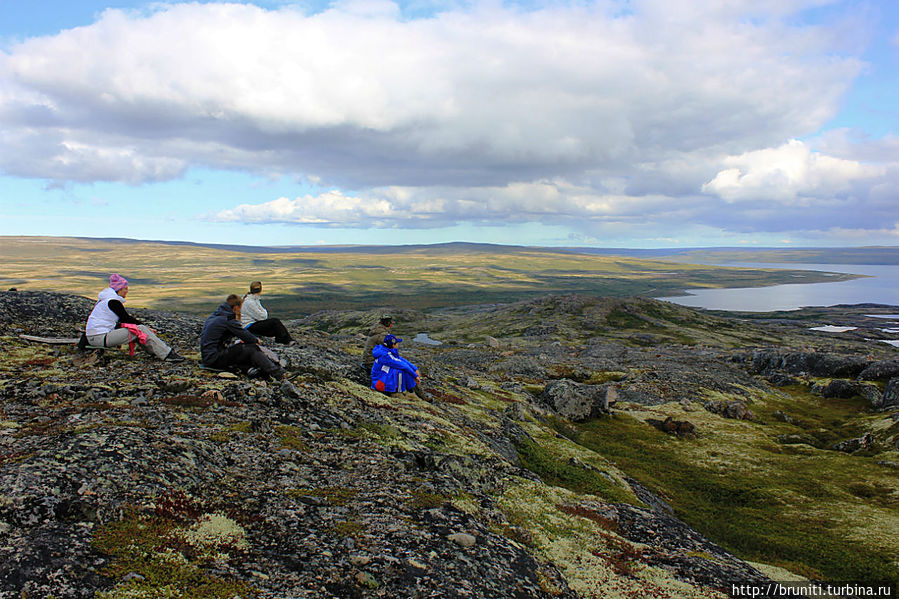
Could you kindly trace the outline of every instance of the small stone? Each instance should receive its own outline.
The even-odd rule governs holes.
[[[411,567],[420,570],[427,570],[427,566],[416,560],[411,558],[407,560],[407,564]]]
[[[485,341],[488,346],[492,348],[496,348],[500,347],[500,343],[497,339],[493,337],[488,335],[489,336],[485,336]]]
[[[377,581],[370,573],[366,572],[360,572],[356,574],[355,578],[358,584],[361,586],[373,589],[378,587],[380,585]]]
[[[135,572],[131,572],[122,577],[122,582],[130,582],[134,581],[139,582],[145,580],[145,577]]]
[[[477,380],[476,380],[472,377],[468,377],[466,381],[466,387],[470,389],[475,390],[480,389],[480,385]]]
[[[451,541],[464,548],[473,547],[477,542],[475,537],[469,534],[465,533],[455,533],[448,536],[447,538]]]
[[[776,419],[786,423],[793,424],[794,420],[790,415],[780,410],[778,410],[773,413],[773,415]]]
[[[357,567],[362,567],[367,565],[371,562],[371,558],[368,556],[358,555],[354,555],[350,557],[350,563]]]
[[[291,382],[287,380],[283,380],[280,385],[280,389],[283,394],[289,397],[299,399],[301,396],[300,392],[295,385]]]
[[[217,374],[217,378],[226,379],[236,379],[239,377],[235,374],[230,372],[224,371],[226,372],[221,372]]]
[[[217,390],[211,389],[213,390],[208,390],[201,395],[200,397],[205,400],[211,401],[215,403],[219,403],[223,402],[225,398],[221,392]]]

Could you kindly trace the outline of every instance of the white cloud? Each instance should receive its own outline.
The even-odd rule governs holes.
[[[721,3],[669,0],[554,2],[531,12],[488,1],[461,9],[450,3],[427,18],[411,18],[391,3],[352,0],[311,15],[288,6],[270,10],[249,4],[164,4],[146,14],[107,9],[95,24],[28,40],[0,54],[0,173],[57,181],[157,182],[180,177],[192,167],[292,176],[335,189],[324,194],[235,206],[211,216],[225,221],[302,223],[323,226],[443,227],[458,222],[550,222],[582,227],[654,220],[668,227],[683,223],[752,229],[777,225],[778,205],[796,209],[835,201],[840,209],[880,202],[869,218],[882,218],[896,191],[898,157],[873,166],[853,154],[855,143],[831,140],[832,151],[812,152],[800,142],[783,142],[815,133],[835,114],[842,96],[863,65],[851,56],[839,57],[835,28],[799,26],[791,16],[804,9],[834,3],[827,0],[737,0]],[[422,0],[426,13],[441,3]],[[827,226],[820,216],[811,226]]]
[[[2,59],[3,87],[13,89],[0,104],[5,128],[19,129],[18,146],[43,156],[50,150],[34,146],[48,133],[66,143],[87,144],[98,132],[133,151],[222,168],[235,167],[218,153],[239,153],[244,168],[304,173],[369,185],[448,182],[453,172],[477,182],[538,172],[537,177],[597,167],[619,168],[636,160],[655,159],[674,150],[696,151],[716,146],[738,151],[813,130],[834,112],[838,98],[860,66],[856,61],[816,55],[825,41],[808,32],[793,32],[775,21],[764,27],[742,23],[737,12],[705,11],[700,21],[663,23],[672,17],[671,3],[646,2],[638,15],[613,18],[602,11],[603,3],[588,8],[561,6],[528,13],[488,6],[442,13],[431,19],[400,20],[393,4],[380,2],[375,10],[359,10],[368,3],[348,3],[311,16],[290,9],[266,10],[246,4],[183,4],[166,6],[147,17],[109,9],[96,24],[18,44]],[[43,160],[36,167],[1,165],[15,174],[40,177],[67,175],[47,171]],[[115,176],[119,181],[143,177],[140,170]],[[104,161],[99,155],[82,162]]]
[[[852,190],[854,182],[877,180],[886,174],[885,167],[864,165],[856,161],[835,158],[811,151],[805,143],[791,139],[787,144],[777,148],[764,149],[726,158],[723,162],[727,167],[701,188],[705,192],[715,194],[728,202],[768,200],[790,204],[809,204],[816,200],[843,196]]]

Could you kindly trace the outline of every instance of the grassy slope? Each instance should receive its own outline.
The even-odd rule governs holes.
[[[0,246],[0,258],[4,265],[3,285],[25,289],[67,292],[92,297],[102,288],[110,272],[120,272],[132,282],[131,305],[204,313],[230,293],[244,293],[251,279],[266,281],[266,306],[288,319],[325,308],[344,309],[374,306],[390,306],[420,309],[471,304],[508,302],[549,293],[582,293],[607,296],[651,296],[674,295],[686,288],[756,286],[798,281],[797,276],[811,282],[839,280],[807,273],[711,267],[632,258],[570,254],[526,248],[482,247],[463,249],[417,247],[386,254],[331,251],[296,253],[243,251],[190,245],[64,238],[4,237]]]

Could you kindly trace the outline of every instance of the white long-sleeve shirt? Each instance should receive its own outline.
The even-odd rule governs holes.
[[[266,320],[268,317],[268,312],[261,304],[259,298],[259,294],[248,294],[245,298],[241,307],[241,322],[244,328],[258,321]]]

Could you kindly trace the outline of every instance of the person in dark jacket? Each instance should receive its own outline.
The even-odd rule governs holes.
[[[420,372],[414,364],[399,355],[397,345],[403,340],[393,335],[389,334],[384,337],[383,344],[374,347],[373,352],[375,360],[371,370],[371,388],[387,394],[406,391],[414,391],[420,380]]]
[[[241,299],[238,295],[232,294],[226,300],[215,312],[206,319],[201,335],[202,364],[213,368],[224,369],[234,366],[258,369],[266,375],[279,380],[284,379],[284,372],[280,365],[272,361],[262,352],[260,339],[242,327],[239,320]],[[243,342],[228,345],[235,337]]]

